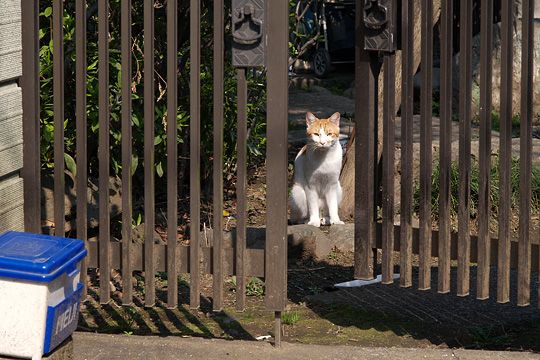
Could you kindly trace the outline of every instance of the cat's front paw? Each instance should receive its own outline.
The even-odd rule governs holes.
[[[344,222],[338,219],[336,220],[330,220],[330,223],[333,225],[343,225],[344,223]]]
[[[321,222],[320,219],[313,219],[315,220],[310,220],[308,223],[308,225],[313,225],[311,226],[319,227],[321,226]]]

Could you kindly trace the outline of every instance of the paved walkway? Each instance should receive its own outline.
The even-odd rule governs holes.
[[[280,350],[265,342],[257,342],[214,340],[195,338],[167,337],[144,337],[121,335],[110,335],[86,333],[75,333],[74,338],[75,360],[105,359],[110,360],[118,359],[143,360],[195,359],[214,360],[230,359],[241,360],[268,360],[272,359],[289,360],[303,359],[322,360],[356,359],[369,360],[386,360],[395,359],[406,360],[429,359],[490,360],[506,359],[511,360],[532,359],[540,359],[540,354],[509,352],[498,352],[463,350],[435,349],[372,348],[364,348],[348,346],[323,346],[285,343]]]

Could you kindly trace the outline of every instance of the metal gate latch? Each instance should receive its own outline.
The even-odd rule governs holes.
[[[396,24],[396,14],[397,8],[395,0],[364,0],[363,18],[365,27],[365,41],[364,46],[365,50],[392,52],[396,50],[396,38],[395,34]]]
[[[265,65],[265,1],[261,0],[233,0],[232,20],[233,50],[233,66],[238,67],[256,67]]]

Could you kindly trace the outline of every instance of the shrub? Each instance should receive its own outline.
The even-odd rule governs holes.
[[[143,50],[143,2],[135,0],[132,4],[132,50],[133,68],[130,74],[132,87],[132,105],[133,151],[132,168],[134,191],[143,192],[143,91],[144,87],[142,70],[144,65]],[[155,10],[155,161],[157,189],[164,189],[162,176],[166,173],[166,125],[171,122],[166,118],[167,85],[166,80],[166,0],[156,0],[154,4]],[[201,169],[203,182],[209,179],[211,172],[213,147],[212,74],[213,60],[212,1],[204,0],[201,5]],[[52,58],[53,47],[50,27],[52,16],[51,1],[40,0],[40,67],[41,92],[40,90],[42,139],[41,148],[41,160],[43,169],[52,169],[54,136],[52,85],[53,81]],[[109,70],[110,140],[111,172],[118,175],[121,170],[121,81],[122,74],[120,47],[120,0],[111,0],[109,4]],[[182,1],[179,5],[178,78],[178,115],[174,122],[178,129],[178,139],[180,160],[179,173],[181,185],[188,185],[189,149],[189,5]],[[97,177],[98,90],[97,1],[89,1],[87,12],[87,99],[89,176]],[[65,106],[65,149],[68,168],[74,166],[75,159],[75,17],[74,2],[66,2],[64,12]],[[249,71],[248,76],[249,95],[248,102],[248,155],[252,164],[262,161],[265,151],[265,114],[266,92],[264,72]],[[224,160],[226,173],[234,170],[236,158],[236,90],[235,69],[226,61],[224,84]],[[226,33],[226,58],[230,57],[230,34]]]

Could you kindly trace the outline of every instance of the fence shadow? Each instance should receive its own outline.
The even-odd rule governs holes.
[[[81,306],[81,313],[78,330],[107,333],[113,334],[163,336],[196,336],[209,338],[220,337],[230,339],[255,340],[252,336],[242,325],[239,321],[224,311],[212,312],[212,305],[211,300],[204,296],[201,297],[201,304],[200,311],[189,310],[189,286],[181,282],[179,302],[178,306],[174,308],[167,308],[163,299],[166,299],[166,292],[158,290],[158,304],[154,307],[145,307],[143,300],[135,295],[132,306],[123,306],[119,294],[114,294],[111,301],[107,304],[99,304],[99,296],[94,287],[88,287],[88,296]],[[95,274],[90,273],[91,280],[96,280]]]
[[[508,304],[500,304],[496,302],[496,268],[491,269],[490,299],[481,301],[476,299],[476,268],[471,267],[471,291],[469,296],[459,298],[456,294],[457,271],[452,268],[451,279],[453,286],[449,294],[437,294],[437,268],[432,269],[431,290],[418,291],[418,269],[413,267],[413,285],[409,288],[400,288],[398,279],[392,285],[373,284],[355,288],[337,289],[333,284],[353,280],[353,268],[348,266],[334,265],[324,262],[313,261],[308,267],[291,267],[289,273],[289,300],[298,303],[305,303],[307,307],[321,318],[341,327],[354,327],[364,330],[376,330],[382,334],[389,331],[400,337],[408,337],[418,340],[426,340],[433,345],[464,348],[477,348],[495,350],[524,350],[540,352],[540,338],[538,324],[540,313],[535,305],[524,307],[516,307],[517,271],[511,271],[511,290],[514,295]],[[538,278],[535,272],[531,279],[531,304],[537,304]],[[316,287],[317,294],[309,294],[309,290],[301,292],[298,284],[308,283]]]
[[[452,289],[449,294],[437,294],[437,268],[432,268],[431,290],[418,291],[418,269],[413,267],[413,285],[409,288],[401,288],[398,281],[391,285],[373,284],[357,288],[337,289],[334,284],[352,280],[354,276],[351,254],[333,252],[325,259],[315,259],[311,242],[300,242],[288,248],[288,301],[296,307],[313,314],[314,318],[327,321],[338,327],[345,328],[354,327],[371,333],[383,340],[388,333],[393,334],[390,339],[410,339],[411,346],[421,343],[447,347],[540,351],[540,312],[534,306],[516,307],[517,271],[511,271],[511,303],[499,305],[496,301],[496,268],[492,268],[490,289],[491,299],[483,301],[476,300],[476,267],[471,267],[471,295],[459,298],[456,294],[456,269],[452,267],[451,278]],[[187,336],[216,337],[230,339],[255,340],[255,330],[246,320],[247,316],[258,317],[264,314],[263,297],[250,298],[246,316],[233,310],[235,294],[227,290],[226,311],[212,312],[211,291],[206,287],[199,311],[189,309],[189,281],[183,276],[179,282],[179,306],[173,309],[166,308],[167,286],[157,288],[157,305],[152,308],[144,308],[144,286],[136,284],[133,289],[141,294],[134,297],[134,307],[121,306],[121,294],[113,292],[113,301],[105,305],[99,304],[97,276],[93,270],[89,275],[94,287],[89,288],[89,296],[83,305],[83,315],[80,322],[80,330],[159,336]],[[538,276],[534,272],[531,281],[531,304],[536,304],[538,296]],[[248,241],[248,247],[264,248],[264,233],[255,241]],[[263,328],[273,329],[270,317],[266,323],[261,322]],[[211,276],[203,279],[211,289]],[[139,273],[135,278],[142,281]]]

